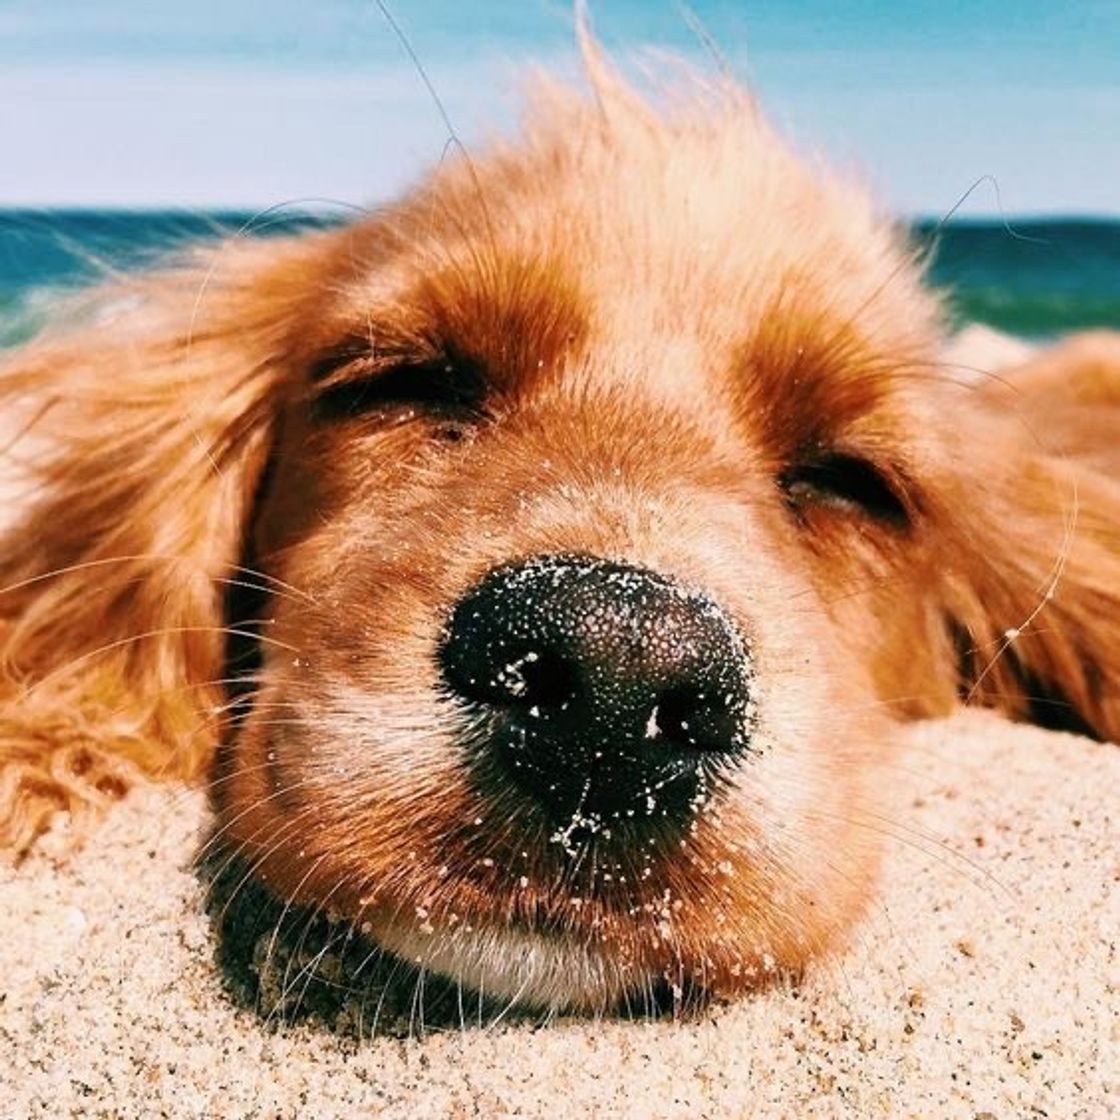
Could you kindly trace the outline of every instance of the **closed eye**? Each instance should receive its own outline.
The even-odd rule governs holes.
[[[483,406],[487,386],[483,372],[477,363],[448,349],[421,355],[372,353],[367,346],[364,353],[339,350],[318,363],[313,371],[313,413],[316,419],[326,422],[348,419],[379,411],[395,411],[405,408],[439,419],[476,421],[483,418]]]
[[[816,507],[844,514],[862,516],[899,530],[908,528],[912,520],[910,507],[889,477],[867,458],[842,452],[829,450],[816,453],[786,468],[778,480],[788,505],[798,514],[804,514]]]

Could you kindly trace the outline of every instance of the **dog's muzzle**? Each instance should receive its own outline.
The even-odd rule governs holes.
[[[719,777],[748,752],[755,717],[752,693],[753,666],[749,645],[723,609],[708,596],[646,569],[584,556],[544,555],[493,570],[457,603],[445,630],[439,652],[440,668],[449,688],[486,729],[476,749],[484,780],[515,786],[530,796],[554,822],[606,828],[610,822],[680,823],[708,800]]]

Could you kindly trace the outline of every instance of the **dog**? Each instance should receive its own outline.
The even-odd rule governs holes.
[[[964,701],[1114,739],[1120,727],[1120,335],[1076,336],[996,379],[944,362],[945,320],[914,249],[858,185],[803,162],[769,126],[749,93],[722,79],[685,78],[659,98],[639,93],[586,41],[587,90],[541,81],[520,138],[448,160],[406,197],[352,224],[266,240],[233,238],[154,273],[120,279],[64,325],[8,356],[1,375],[7,474],[22,494],[0,541],[0,830],[9,851],[25,851],[60,809],[83,819],[142,780],[209,781],[218,824],[212,844],[286,907],[328,910],[385,953],[526,1007],[595,1013],[664,984],[723,998],[756,988],[839,947],[874,893],[880,834],[876,819],[898,721],[943,715]]]

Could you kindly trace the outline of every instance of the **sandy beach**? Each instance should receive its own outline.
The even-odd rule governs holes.
[[[909,728],[898,744],[895,797],[882,825],[891,838],[880,905],[866,918],[848,953],[816,968],[801,991],[777,991],[716,1009],[695,1023],[556,1022],[544,1027],[470,1027],[409,1039],[353,1040],[312,1023],[278,1028],[231,1004],[215,967],[210,928],[190,863],[207,821],[202,794],[177,788],[143,789],[121,804],[78,854],[67,857],[65,829],[48,839],[31,859],[0,874],[0,1067],[5,1117],[563,1117],[1102,1117],[1120,1113],[1120,853],[1114,792],[1120,785],[1118,749],[969,713],[954,720]]]

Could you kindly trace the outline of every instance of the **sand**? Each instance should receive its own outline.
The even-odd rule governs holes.
[[[917,725],[901,735],[881,905],[865,921],[848,953],[816,969],[800,991],[781,990],[718,1008],[696,1023],[558,1022],[542,1027],[467,1028],[408,1039],[353,1040],[312,1024],[276,1028],[232,1004],[215,969],[210,931],[189,862],[207,821],[203,797],[178,788],[142,789],[119,805],[77,856],[62,857],[64,829],[19,868],[0,871],[0,1116],[25,1117],[583,1117],[1104,1117],[1120,1114],[1120,749],[967,713],[949,722]]]

